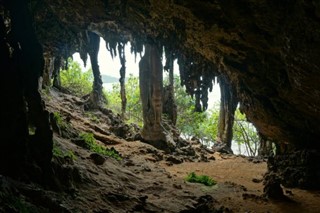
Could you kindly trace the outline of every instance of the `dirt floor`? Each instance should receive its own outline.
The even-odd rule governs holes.
[[[242,156],[226,155],[218,153],[211,154],[215,159],[208,162],[185,162],[172,165],[165,161],[161,161],[154,164],[168,172],[173,179],[183,182],[183,185],[192,186],[191,190],[200,196],[198,190],[207,195],[211,195],[217,203],[216,206],[223,206],[224,212],[298,212],[320,212],[320,191],[309,191],[297,189],[288,189],[284,188],[285,195],[288,197],[288,201],[279,201],[269,200],[261,196],[263,192],[263,176],[267,169],[266,162]],[[197,174],[208,175],[219,183],[215,186],[210,187],[199,184],[187,183],[183,180],[191,171]],[[138,150],[145,146],[138,141],[127,144],[116,145],[116,149],[124,153],[130,153],[134,150]],[[131,158],[143,158],[148,162],[149,157],[134,152],[139,155]],[[210,154],[207,156],[210,158]]]
[[[20,183],[0,177],[0,189],[6,182],[6,190],[9,184],[20,192],[19,196],[32,212],[173,212],[291,212],[320,212],[320,192],[295,189],[284,189],[285,194],[288,199],[279,201],[271,200],[263,197],[263,176],[267,169],[266,160],[210,152],[194,140],[184,148],[189,150],[191,154],[187,154],[180,152],[168,154],[149,145],[133,139],[126,140],[116,135],[125,135],[130,138],[129,130],[110,111],[84,111],[83,101],[78,98],[51,90],[48,94],[44,94],[48,110],[52,112],[58,112],[64,122],[69,126],[65,129],[56,128],[54,135],[55,146],[64,153],[73,153],[62,158],[56,157],[54,161],[54,173],[59,190],[45,189],[39,185],[33,184]],[[100,144],[116,149],[122,156],[122,160],[117,160],[94,153],[80,146],[76,135],[81,132],[91,132]],[[218,183],[213,186],[207,186],[197,183],[190,183],[185,181],[186,176],[192,172],[212,177]],[[19,207],[0,207],[0,210],[19,210]]]

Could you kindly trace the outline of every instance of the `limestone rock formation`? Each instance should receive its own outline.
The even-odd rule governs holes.
[[[95,0],[91,1],[79,0],[33,0],[27,1],[5,0],[0,2],[0,24],[1,68],[8,67],[1,78],[2,91],[5,91],[5,113],[1,112],[2,132],[6,140],[1,140],[1,150],[13,149],[24,153],[28,139],[27,126],[32,123],[37,129],[34,139],[39,143],[38,149],[50,150],[50,130],[48,126],[48,117],[42,107],[40,97],[37,91],[38,85],[37,80],[43,69],[43,59],[42,48],[45,57],[66,58],[78,51],[86,61],[86,40],[83,36],[85,31],[91,31],[104,38],[110,53],[114,55],[118,43],[130,41],[133,46],[132,50],[135,54],[141,52],[144,44],[151,40],[170,50],[178,60],[182,82],[186,87],[188,92],[196,97],[199,108],[206,108],[206,96],[216,76],[224,76],[235,89],[240,104],[240,108],[263,136],[280,144],[284,151],[308,149],[320,151],[319,139],[320,135],[320,60],[320,4],[316,1],[298,0],[294,1],[282,0],[169,0]],[[2,162],[9,158],[13,161],[21,161],[20,157],[1,155]]]

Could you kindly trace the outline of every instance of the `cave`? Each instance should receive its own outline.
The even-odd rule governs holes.
[[[23,1],[13,0],[1,0],[0,5],[0,55],[2,102],[1,117],[0,174],[24,181],[31,181],[54,188],[56,186],[51,163],[53,142],[53,126],[51,117],[39,92],[39,88],[51,85],[50,78],[54,78],[53,84],[59,88],[58,71],[76,51],[86,63],[88,53],[93,60],[97,58],[97,45],[99,36],[106,40],[108,49],[111,55],[122,54],[123,65],[121,79],[125,78],[125,56],[121,53],[123,46],[131,41],[133,54],[142,54],[144,45],[151,45],[171,56],[170,60],[177,60],[180,67],[181,84],[185,86],[188,93],[196,98],[196,111],[206,110],[208,93],[216,77],[225,85],[226,94],[231,94],[240,103],[240,109],[254,125],[264,139],[277,143],[277,153],[268,160],[268,171],[265,177],[265,193],[278,197],[277,193],[273,193],[280,185],[311,190],[320,188],[320,142],[320,63],[318,58],[320,54],[320,4],[316,1],[273,1],[243,0],[239,1],[205,0],[197,1],[181,0],[100,0],[88,1],[78,0],[60,1],[46,0],[42,1],[34,0]],[[96,64],[95,92],[91,94],[91,99],[98,99],[99,103],[105,101],[101,95],[102,84],[97,60]],[[232,102],[231,111],[238,105]],[[92,108],[101,108],[99,104]],[[122,107],[125,109],[125,99]],[[146,129],[146,132],[155,131]],[[41,85],[40,76],[43,80]]]

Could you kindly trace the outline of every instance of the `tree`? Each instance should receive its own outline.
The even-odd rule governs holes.
[[[142,110],[140,96],[139,82],[139,78],[134,76],[130,73],[129,77],[125,83],[126,93],[127,104],[126,109],[126,115],[124,119],[128,121],[130,123],[135,123],[142,127],[143,122],[142,115]],[[120,106],[121,106],[120,88],[120,84],[113,84],[112,87],[112,91],[109,91],[107,94],[108,103],[107,106],[108,107],[114,111],[119,114],[121,114],[122,110]]]
[[[246,120],[246,116],[239,111],[239,109],[238,108],[235,112],[235,116],[233,128],[233,140],[236,141],[239,145],[243,144],[245,147],[247,155],[252,156],[256,156],[258,153],[259,141],[260,143],[259,137],[255,128],[251,123]]]
[[[175,102],[174,93],[174,56],[172,52],[165,49],[166,63],[164,67],[164,70],[168,71],[169,75],[169,80],[168,84],[164,87],[163,92],[163,113],[167,115],[172,125],[174,126],[176,125],[177,117],[177,106]]]
[[[70,58],[68,60],[69,65],[67,70],[61,70],[60,74],[61,84],[62,86],[70,91],[74,94],[80,97],[89,94],[92,90],[93,77],[92,70],[90,69],[84,72],[82,72],[80,65],[78,62],[74,61]]]
[[[195,101],[191,96],[186,93],[185,88],[180,86],[180,80],[179,76],[174,76],[174,99],[176,100],[178,116],[177,117],[177,122],[176,126],[180,131],[183,138],[190,139],[195,136],[204,144],[211,145],[217,141],[219,113],[219,102],[214,108],[204,112],[195,112]],[[247,121],[245,115],[241,114],[239,110],[235,110],[235,120],[233,126],[233,141],[239,144],[240,147],[244,147],[245,150],[239,150],[241,155],[244,151],[249,155],[253,156],[257,155],[257,147],[259,147],[259,138],[253,125]],[[125,85],[127,92],[127,113],[129,122],[137,123],[142,127],[142,111],[139,92],[138,77],[130,75]],[[120,85],[114,83],[112,91],[108,93],[108,101],[109,99],[108,107],[120,114],[121,110]],[[164,82],[170,81],[165,77]]]

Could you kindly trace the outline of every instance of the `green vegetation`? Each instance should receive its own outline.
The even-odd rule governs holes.
[[[28,129],[29,135],[35,135],[36,128],[34,126],[30,125],[29,124]]]
[[[196,183],[200,183],[205,185],[208,186],[212,186],[217,184],[217,182],[211,178],[205,175],[197,175],[193,172],[192,172],[184,179],[188,182]]]
[[[247,152],[249,156],[256,156],[258,153],[258,149],[260,141],[259,137],[255,128],[251,123],[246,121],[246,116],[239,111],[239,109],[237,109],[235,113],[235,119],[233,129],[233,139],[239,144],[244,144],[246,150],[246,154]],[[240,153],[243,151],[239,149]]]
[[[60,113],[58,112],[54,112],[53,115],[53,117],[56,122],[56,124],[57,124],[59,128],[63,129],[67,129],[68,125],[63,119]]]
[[[67,157],[71,159],[72,160],[76,160],[76,156],[75,155],[71,150],[65,151],[58,145],[56,141],[54,141],[53,146],[53,151],[52,149],[53,156],[60,158],[65,158]]]
[[[134,77],[131,73],[125,84],[126,90],[127,99],[126,118],[128,123],[134,123],[140,126],[141,127],[143,123],[142,116],[142,108],[140,98],[139,81],[138,77]],[[116,113],[121,114],[121,104],[120,89],[120,85],[118,82],[117,84],[113,84],[113,88],[112,91],[108,92],[107,97],[108,103],[107,107],[111,109]]]
[[[194,108],[195,102],[185,91],[185,88],[180,86],[180,78],[175,75],[174,80],[175,99],[177,106],[177,112],[178,116],[176,125],[184,138],[189,139],[195,136],[204,144],[211,146],[216,139],[218,129],[219,105],[205,112],[195,112]],[[93,78],[91,69],[84,72],[82,72],[79,64],[69,59],[69,69],[61,71],[61,80],[62,86],[79,96],[82,96],[90,93],[92,89],[92,84]],[[240,153],[246,152],[252,156],[257,155],[258,150],[259,138],[253,125],[246,121],[245,115],[242,115],[238,109],[235,114],[235,119],[233,133],[235,142],[239,144],[239,149]],[[127,102],[127,106],[125,118],[128,123],[134,123],[141,127],[143,123],[142,116],[142,108],[140,99],[139,82],[139,78],[130,75],[125,84],[126,88]],[[118,83],[113,84],[113,90],[107,93],[104,90],[104,94],[108,102],[107,107],[114,111],[116,113],[121,114],[120,84]],[[64,122],[59,113],[55,113],[54,116],[60,128],[66,128],[67,124]],[[89,118],[95,122],[99,122],[98,118],[92,114],[88,114]],[[168,78],[164,78],[164,84],[168,83]],[[245,150],[241,150],[240,148],[244,149],[242,145],[244,143]]]
[[[81,97],[90,93],[92,90],[93,81],[93,77],[92,70],[90,69],[84,72],[82,71],[79,63],[74,61],[70,58],[69,57],[68,62],[69,65],[67,70],[61,70],[60,75],[61,81],[61,85],[76,95]]]
[[[96,123],[100,123],[100,119],[94,114],[92,112],[88,111],[89,112],[85,112],[85,114],[88,118],[89,117],[90,120]]]
[[[109,149],[104,146],[97,143],[95,139],[93,134],[92,133],[88,133],[84,132],[79,135],[82,140],[84,140],[85,143],[87,147],[90,151],[98,153],[106,156],[111,157],[117,160],[121,160],[121,158],[117,151],[114,149]]]
[[[195,112],[194,105],[195,107],[195,100],[186,93],[185,88],[180,86],[180,78],[175,75],[174,80],[175,99],[177,106],[177,114],[178,114],[176,127],[181,131],[181,135],[186,139],[190,139],[195,136],[204,144],[211,145],[216,139],[218,131],[219,103],[216,103],[215,107],[205,112]],[[239,150],[241,154],[245,151],[250,155],[253,156],[257,154],[259,138],[253,125],[246,121],[245,115],[241,114],[238,109],[235,114],[235,120],[233,132],[234,137],[233,139],[239,144],[245,144],[245,150]],[[126,116],[129,122],[135,123],[142,127],[142,112],[140,100],[139,83],[138,77],[130,75],[126,83],[127,99],[127,112]],[[113,90],[108,93],[108,98],[109,102],[107,107],[120,114],[121,110],[120,85],[118,84],[113,84]],[[168,82],[167,78],[164,79],[164,85]]]

